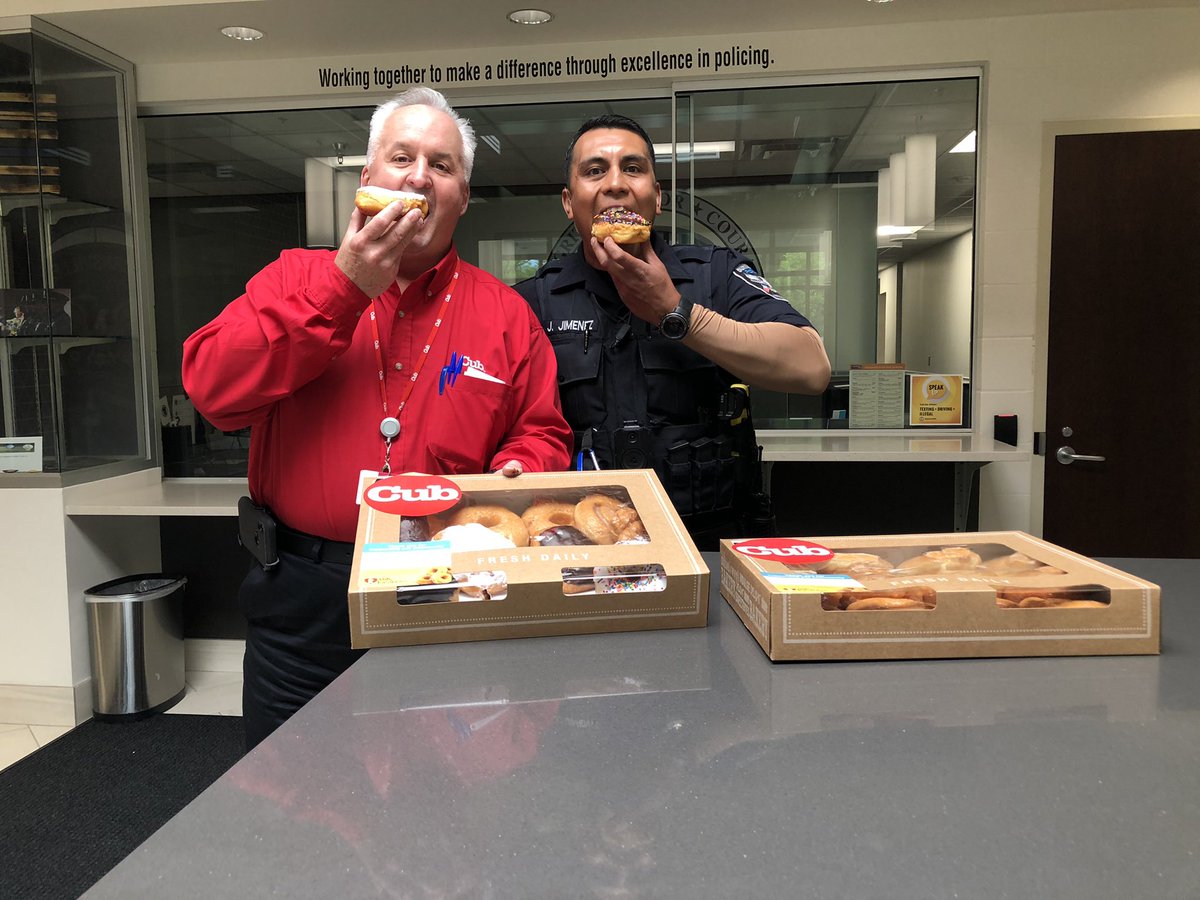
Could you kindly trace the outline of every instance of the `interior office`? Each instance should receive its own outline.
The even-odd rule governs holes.
[[[973,312],[970,321],[971,433],[989,439],[993,414],[1014,412],[1022,423],[1012,461],[993,461],[979,472],[978,528],[1039,531],[1042,458],[1031,453],[1034,433],[1045,412],[1045,361],[1038,356],[1045,337],[1048,239],[1045,213],[1054,134],[1195,126],[1200,117],[1200,65],[1194,52],[1200,32],[1200,10],[1187,3],[1149,8],[890,24],[759,33],[681,35],[668,39],[619,41],[628,52],[732,46],[770,48],[772,64],[696,74],[572,76],[501,85],[441,85],[456,106],[605,98],[636,101],[686,90],[772,87],[860,78],[867,74],[978,70],[980,88],[974,224],[970,245]],[[0,540],[13,564],[5,577],[0,635],[0,721],[14,721],[3,712],[49,706],[66,725],[87,717],[89,672],[82,594],[86,587],[122,573],[158,570],[163,565],[160,524],[157,516],[72,516],[67,510],[94,492],[137,488],[161,478],[162,457],[151,420],[145,465],[98,480],[5,478]],[[322,64],[366,70],[373,58],[346,56],[330,59],[276,58],[210,63],[188,61],[139,64],[132,79],[138,116],[360,105],[384,99],[391,91],[365,92],[358,86],[315,89],[314,73]],[[608,52],[602,25],[588,40],[528,48],[530,57],[586,57]],[[475,46],[423,54],[431,66],[511,56],[519,50]],[[157,270],[140,299],[147,326],[167,299],[156,295]],[[143,327],[140,338],[148,359],[157,363],[153,327]],[[157,364],[147,366],[146,398],[159,396]],[[29,27],[19,16],[4,27]]]

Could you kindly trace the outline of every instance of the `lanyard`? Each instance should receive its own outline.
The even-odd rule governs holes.
[[[378,370],[378,378],[383,414],[383,418],[380,423],[380,431],[385,441],[385,451],[382,471],[385,475],[390,473],[390,450],[393,439],[399,434],[400,428],[399,418],[410,397],[419,374],[427,358],[439,328],[444,319],[459,278],[459,268],[457,263],[440,309],[420,354],[405,385],[394,416],[389,414],[385,371],[374,301],[369,305],[369,315]]]

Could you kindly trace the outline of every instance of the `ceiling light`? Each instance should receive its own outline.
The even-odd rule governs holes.
[[[695,159],[717,159],[721,153],[733,153],[737,144],[733,141],[698,141],[679,143],[675,145],[675,152],[680,160]],[[655,161],[669,160],[672,155],[671,149],[655,150]]]
[[[513,10],[507,14],[508,20],[516,24],[525,25],[539,25],[547,23],[553,19],[552,14],[544,10],[531,8]]]
[[[222,34],[232,39],[242,41],[254,41],[264,38],[264,33],[254,28],[245,26],[226,26],[221,29]]]
[[[968,134],[957,144],[948,151],[951,153],[972,153],[976,151],[976,131],[973,130]]]

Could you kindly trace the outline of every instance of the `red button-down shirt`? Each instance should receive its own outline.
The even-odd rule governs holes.
[[[251,495],[291,528],[335,540],[354,541],[357,519],[356,492],[360,470],[379,471],[384,462],[383,407],[367,297],[336,267],[332,251],[291,250],[253,277],[244,294],[184,342],[183,384],[194,405],[210,423],[226,432],[252,426],[248,475]],[[396,284],[375,300],[389,414],[394,416],[437,316],[444,316],[400,418],[401,429],[390,450],[390,470],[460,475],[490,471],[515,458],[527,472],[567,469],[572,435],[559,409],[554,355],[539,323],[520,295],[484,271],[459,260],[455,249],[401,293]],[[439,374],[454,353],[466,357],[465,365],[488,377],[459,376],[439,394]],[[442,303],[457,265],[460,275],[449,306]]]

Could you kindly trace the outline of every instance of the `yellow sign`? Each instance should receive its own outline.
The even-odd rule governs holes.
[[[959,426],[963,420],[963,375],[912,375],[910,382],[910,426],[936,425]]]

